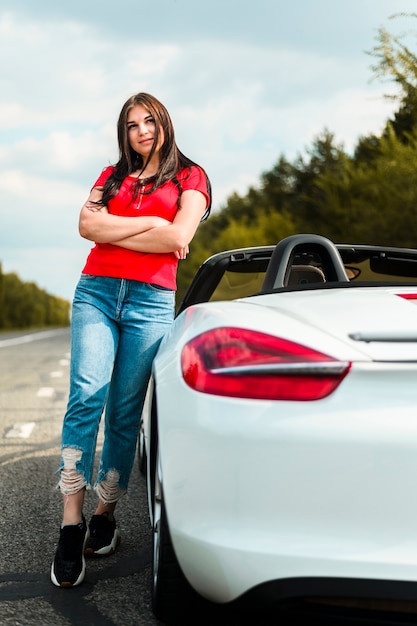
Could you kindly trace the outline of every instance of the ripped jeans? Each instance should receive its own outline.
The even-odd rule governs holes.
[[[135,456],[140,418],[153,361],[161,340],[173,321],[175,305],[175,291],[138,281],[94,276],[82,274],[73,299],[71,326],[71,359],[69,399],[63,425],[59,488],[63,495],[70,495],[91,486],[99,424],[104,410],[104,439],[97,479],[94,487],[100,498],[106,504],[115,502],[126,492]]]

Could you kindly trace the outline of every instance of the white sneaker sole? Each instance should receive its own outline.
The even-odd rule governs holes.
[[[96,551],[92,551],[87,548],[86,555],[89,556],[108,556],[114,553],[117,547],[121,541],[121,537],[120,532],[116,527],[113,537],[112,541],[109,545],[102,548]]]

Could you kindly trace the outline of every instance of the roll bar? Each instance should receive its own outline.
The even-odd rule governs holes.
[[[261,292],[268,292],[272,290],[284,287],[288,284],[288,279],[295,256],[300,255],[308,256],[310,254],[317,255],[320,259],[320,265],[326,277],[326,281],[349,282],[342,259],[334,243],[328,239],[320,235],[310,234],[295,234],[287,237],[280,241],[276,246],[269,262],[266,273]]]

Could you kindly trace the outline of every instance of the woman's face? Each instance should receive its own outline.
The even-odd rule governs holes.
[[[127,117],[128,140],[131,147],[135,152],[139,154],[146,160],[153,146],[156,133],[156,121],[149,111],[141,105],[136,105],[129,110]],[[159,126],[159,134],[158,143],[154,154],[157,155],[163,144],[164,138],[163,130]]]

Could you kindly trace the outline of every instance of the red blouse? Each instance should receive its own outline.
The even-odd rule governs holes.
[[[175,290],[178,261],[174,253],[147,253],[124,249],[115,245],[106,243],[96,243],[90,252],[82,273],[91,275],[130,279],[155,284]],[[108,210],[111,214],[123,216],[159,216],[172,222],[178,209],[177,204],[179,193],[178,187],[171,181],[165,183],[150,194],[139,193],[134,200],[133,189],[138,178],[128,175],[123,182],[118,193],[108,202]],[[199,190],[206,198],[209,207],[209,195],[205,173],[196,165],[181,171],[177,176],[183,190]],[[114,166],[109,166],[103,170],[93,187],[103,187],[107,179],[114,170]],[[150,184],[139,191],[152,188]]]

